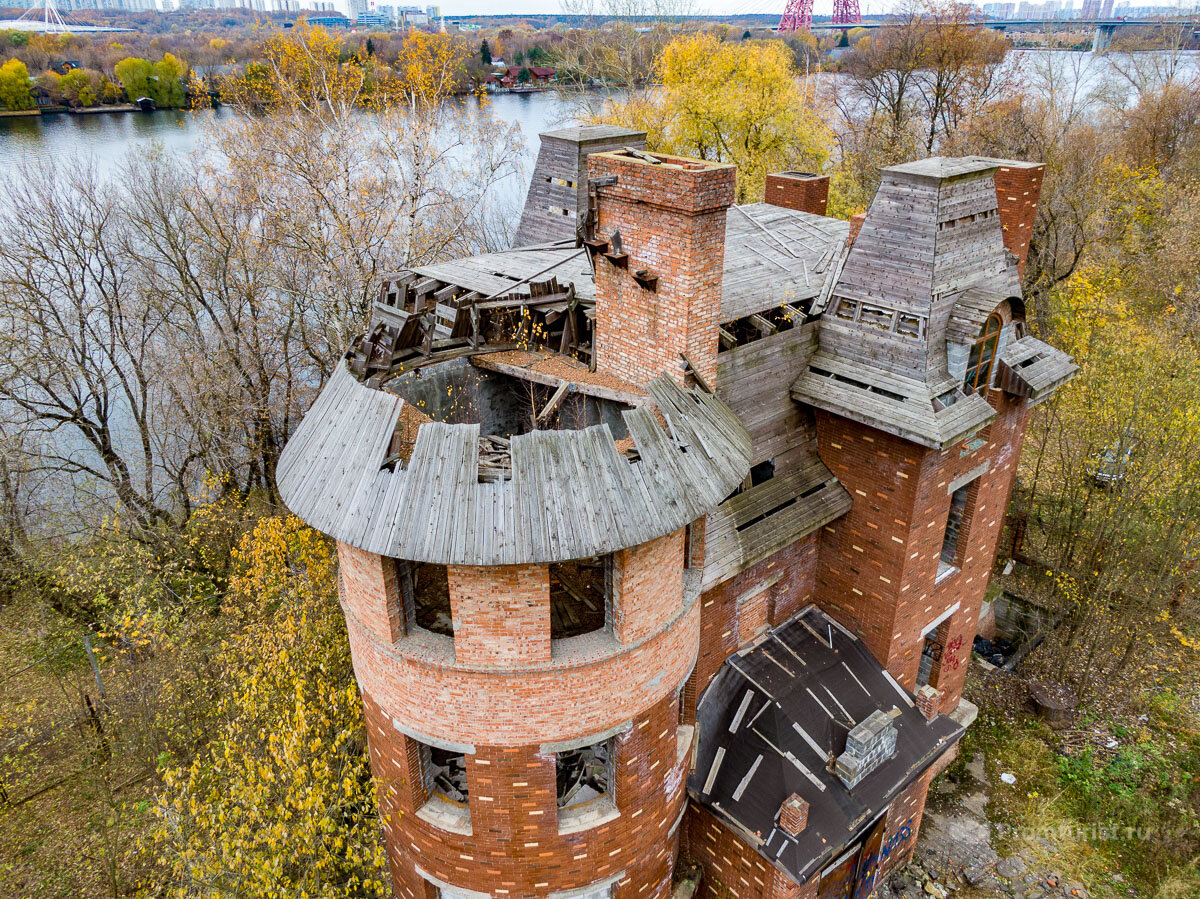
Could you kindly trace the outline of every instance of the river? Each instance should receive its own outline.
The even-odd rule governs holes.
[[[48,116],[0,118],[0,173],[7,172],[21,164],[46,160],[90,160],[101,175],[111,173],[132,149],[151,141],[158,141],[169,152],[188,152],[196,146],[206,125],[212,118],[234,115],[229,109],[195,111],[160,111],[150,114],[135,112],[78,115],[58,114]],[[538,145],[537,134],[575,121],[575,106],[553,91],[497,94],[489,98],[494,116],[505,121],[519,124],[525,137],[525,152],[530,163],[536,154]]]

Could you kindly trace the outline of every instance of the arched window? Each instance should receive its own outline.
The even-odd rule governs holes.
[[[989,386],[999,338],[1003,323],[999,314],[993,313],[988,318],[970,352],[964,386],[965,392],[969,394],[982,390],[986,391]]]

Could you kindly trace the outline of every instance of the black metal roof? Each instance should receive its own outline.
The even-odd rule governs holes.
[[[927,723],[908,693],[879,664],[862,642],[815,607],[808,607],[769,632],[755,644],[729,658],[703,694],[697,708],[699,743],[696,767],[688,782],[690,796],[728,823],[767,860],[785,869],[796,881],[803,882],[856,839],[891,801],[964,733],[962,726],[942,715]],[[847,731],[878,709],[889,711],[896,708],[897,752],[850,790],[827,768],[829,756],[843,752]],[[775,826],[781,805],[794,792],[810,803],[807,827],[795,838]]]

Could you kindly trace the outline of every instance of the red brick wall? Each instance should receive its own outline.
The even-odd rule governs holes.
[[[381,640],[390,642],[403,634],[403,611],[400,603],[394,562],[339,541],[337,547],[343,600],[362,624]]]
[[[686,353],[708,383],[715,383],[718,320],[721,303],[726,211],[734,198],[735,168],[730,166],[662,156],[672,166],[654,165],[617,153],[592,154],[587,160],[591,179],[617,175],[617,185],[599,188],[597,236],[608,237],[619,228],[629,260],[625,269],[599,257],[596,267],[596,335],[597,369],[642,385],[665,371],[682,380],[679,353]],[[638,269],[651,269],[659,275],[656,291],[645,289],[631,275]]]
[[[1009,163],[999,167],[994,176],[1000,217],[1003,228],[1004,247],[1018,259],[1020,272],[1023,277],[1045,169],[1045,164],[1033,163]]]
[[[549,661],[551,657],[548,571],[546,565],[512,565],[490,567],[450,566],[448,570],[450,594],[454,623],[454,645],[456,661],[467,665],[525,665]]]
[[[398,896],[423,897],[424,884],[415,867],[442,881],[462,888],[515,897],[542,897],[551,892],[585,886],[624,871],[616,893],[623,899],[668,896],[678,837],[671,832],[686,803],[684,760],[677,762],[675,697],[668,696],[635,718],[630,729],[615,740],[615,799],[621,816],[592,829],[560,836],[557,829],[554,755],[541,754],[539,744],[516,746],[478,746],[467,763],[472,836],[444,832],[415,815],[417,804],[402,781],[415,776],[405,744],[414,742],[397,732],[371,696],[364,694],[372,763],[385,816],[388,854]]]
[[[980,447],[968,441],[938,453],[860,424],[818,410],[819,454],[854,498],[851,511],[822,530],[817,576],[817,602],[861,637],[879,661],[908,688],[914,687],[923,639],[921,630],[957,602],[961,605],[946,624],[943,657],[936,686],[943,691],[943,712],[955,708],[959,702],[975,627],[993,563],[1005,505],[1013,480],[1025,424],[1025,406],[994,390],[988,399],[1001,411],[996,421],[979,433]],[[948,484],[986,461],[991,464],[974,493],[963,543],[961,570],[935,583],[950,502]]]
[[[758,853],[702,806],[693,802],[689,804],[685,821],[687,828],[687,851],[692,860],[701,866],[703,875],[696,899],[726,899],[731,896],[740,899],[758,899],[767,895],[768,886],[773,883],[772,868]]]
[[[677,612],[681,601],[683,587],[684,531],[680,530],[639,546],[617,552],[614,561],[614,634],[621,643],[635,643],[646,638]]]
[[[696,666],[685,690],[685,721],[693,722],[696,701],[728,656],[740,647],[743,636],[750,637],[746,622],[753,621],[755,631],[761,620],[757,603],[762,600],[769,624],[773,627],[814,601],[817,554],[817,536],[811,534],[701,595],[700,646]],[[766,589],[761,597],[756,595],[761,589]]]
[[[785,172],[768,174],[765,181],[764,201],[773,205],[822,216],[826,215],[828,194],[830,181],[829,176]]]
[[[887,820],[881,848],[880,872],[876,877],[876,883],[881,883],[888,873],[900,866],[910,857],[916,843],[932,775],[927,772],[894,799],[887,813]]]

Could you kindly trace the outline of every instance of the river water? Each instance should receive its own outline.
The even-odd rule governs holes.
[[[48,116],[0,118],[0,173],[10,172],[21,164],[48,161],[90,160],[101,175],[111,173],[132,150],[151,141],[157,141],[168,151],[185,153],[196,147],[207,124],[212,118],[233,115],[228,109],[195,111],[160,111],[150,114],[135,112],[78,115],[58,114]],[[494,116],[504,121],[520,124],[524,136],[527,161],[532,162],[538,147],[537,134],[575,122],[577,106],[551,90],[542,92],[499,94],[489,98]]]

